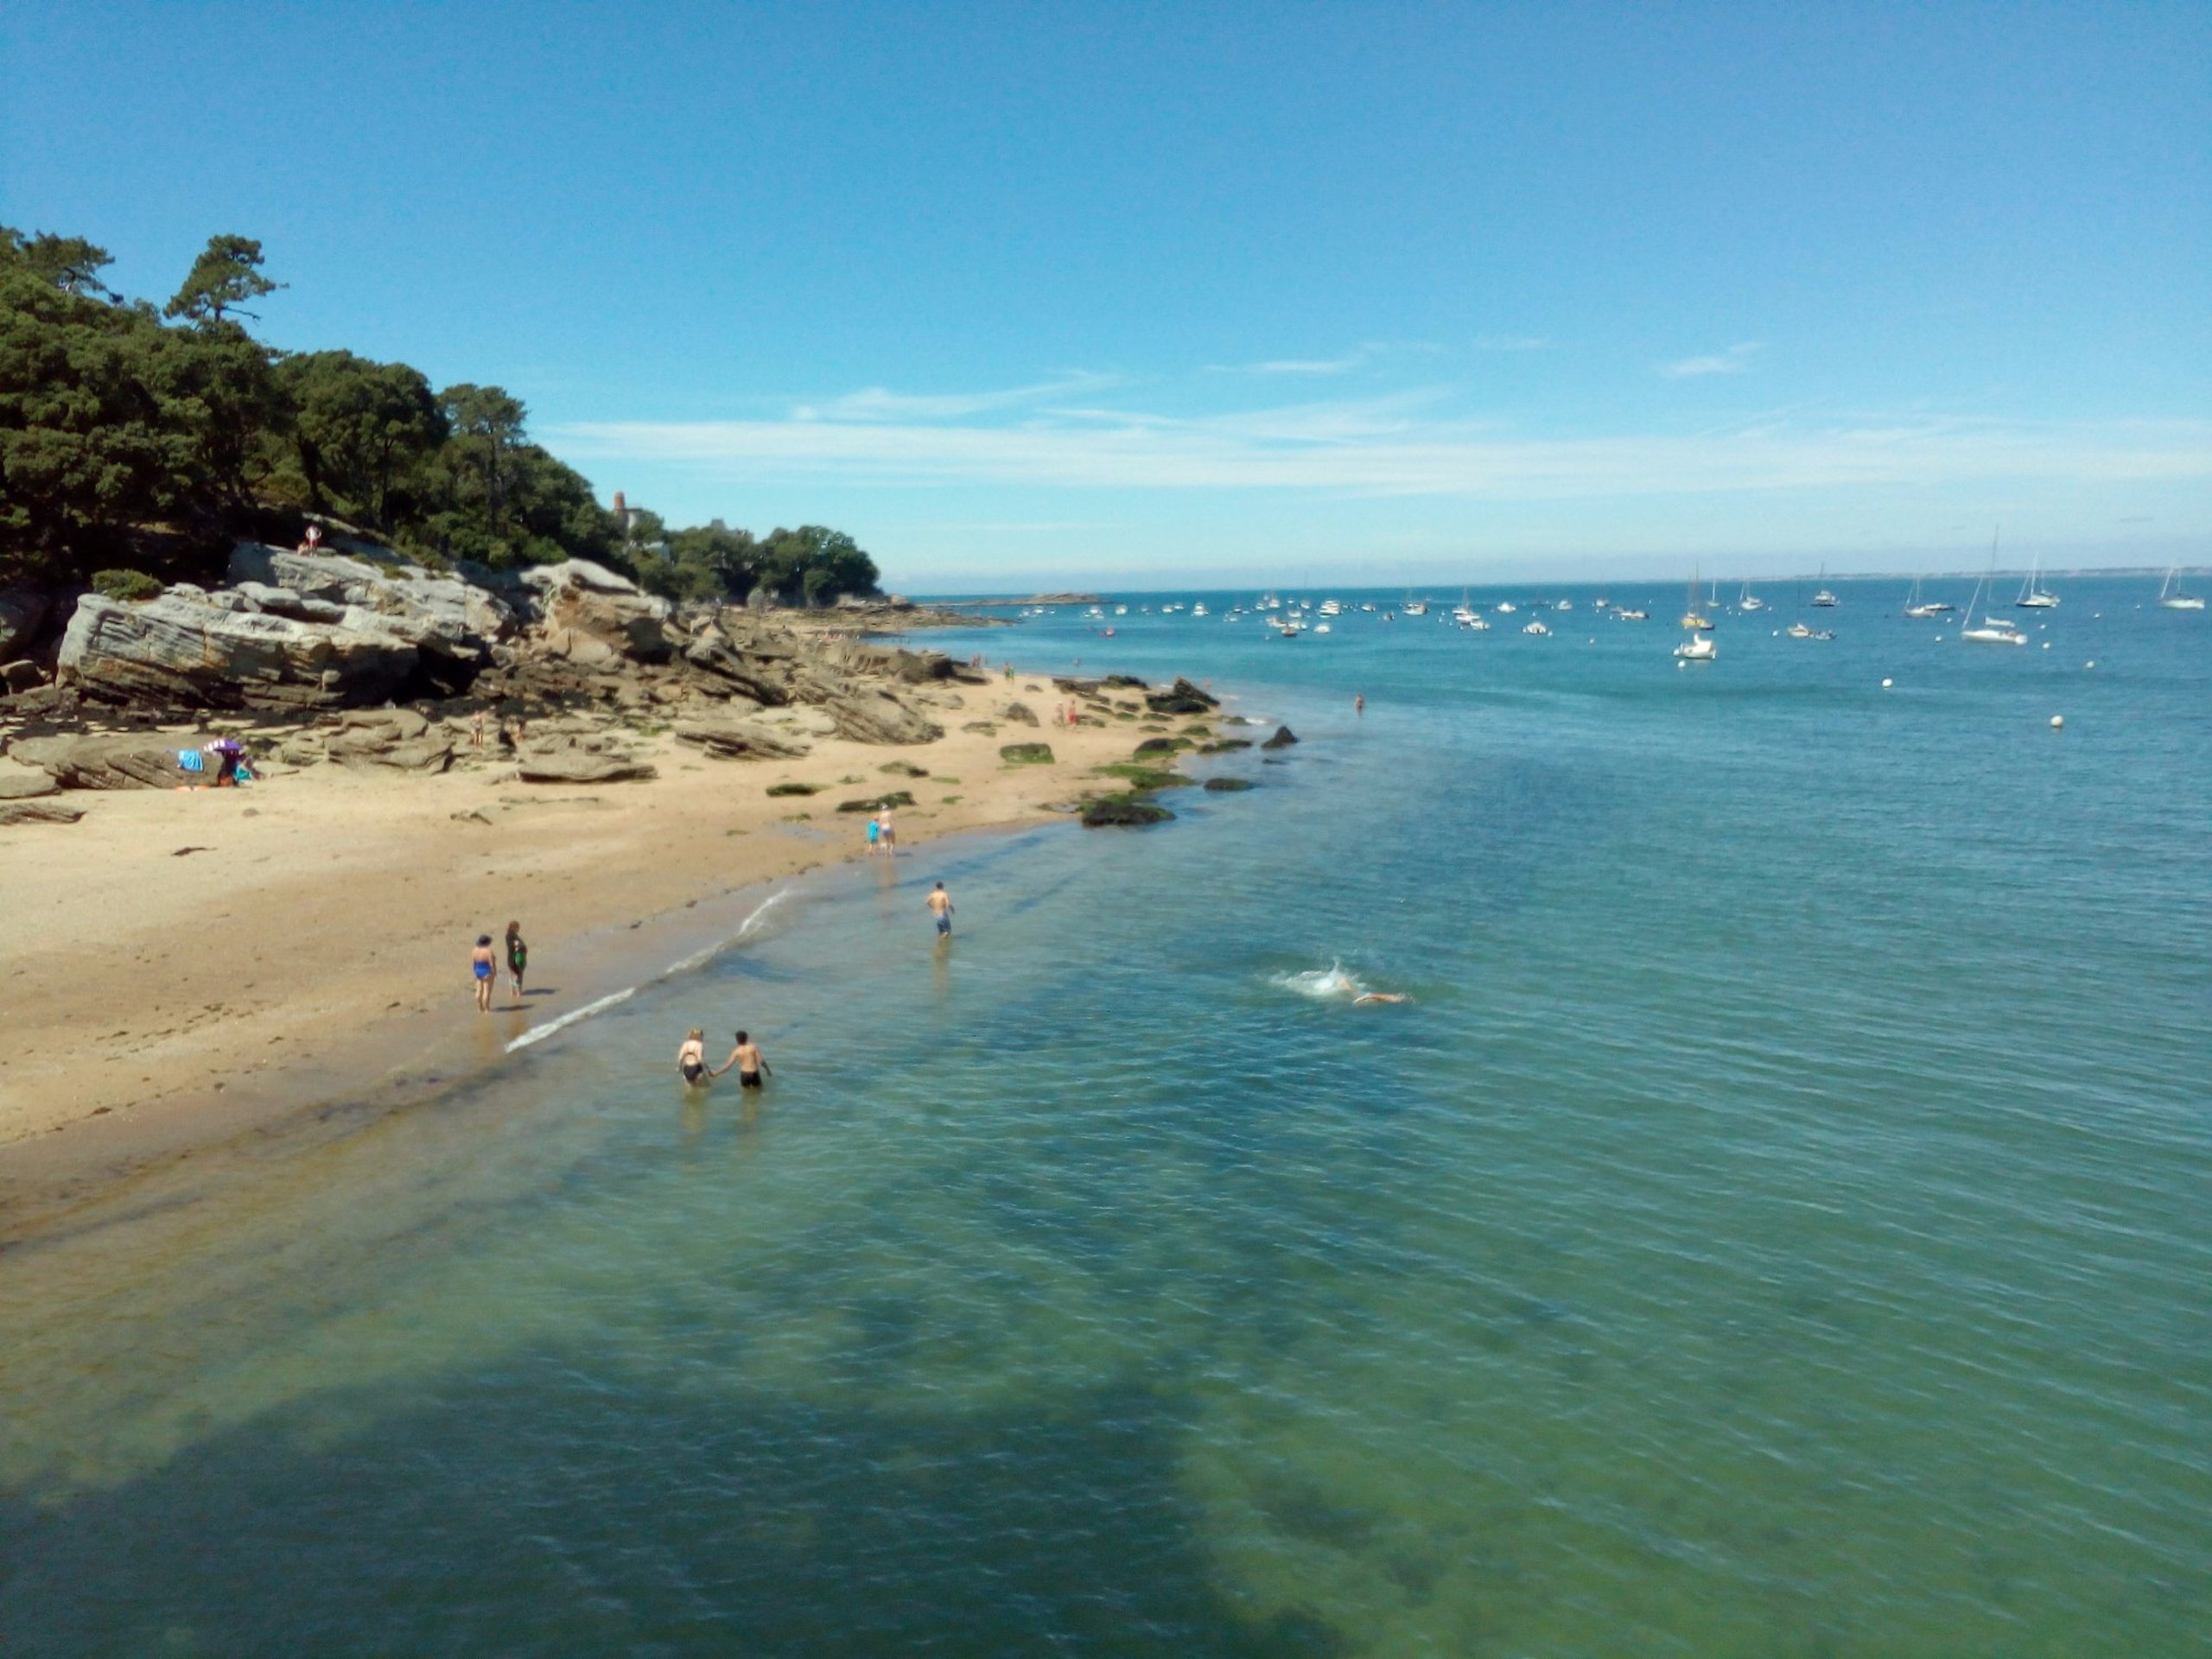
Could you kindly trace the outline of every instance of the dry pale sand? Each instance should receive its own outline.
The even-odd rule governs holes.
[[[918,803],[894,814],[905,852],[954,832],[1033,822],[1081,793],[1119,787],[1090,769],[1128,756],[1144,733],[1130,721],[967,733],[950,711],[942,741],[899,750],[823,739],[802,760],[728,763],[658,739],[657,779],[622,785],[525,786],[494,761],[430,779],[319,766],[240,790],[71,794],[87,813],[80,823],[0,830],[0,1198],[5,1207],[67,1172],[75,1191],[390,1077],[435,1053],[447,1070],[496,1063],[514,1021],[542,1022],[620,982],[650,935],[656,961],[667,961],[671,934],[727,929],[754,885],[864,852],[866,814],[838,814],[838,801],[904,787]],[[519,919],[532,949],[528,1012],[476,1014],[467,965],[474,939]],[[1055,765],[1007,766],[999,746],[1039,738],[1052,744]],[[1058,702],[1049,681],[1025,678],[1019,693],[1043,715]],[[810,798],[769,798],[766,787],[787,780],[830,785]],[[880,768],[901,759],[929,769],[926,779],[887,775]]]

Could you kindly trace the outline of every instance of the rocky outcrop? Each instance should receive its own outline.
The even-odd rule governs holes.
[[[1001,712],[1001,717],[1010,721],[1034,728],[1040,725],[1039,715],[1018,701],[1007,704]]]
[[[677,740],[700,747],[716,759],[788,759],[802,757],[810,752],[811,743],[803,735],[786,728],[773,728],[760,722],[739,720],[678,721],[674,729]]]
[[[1287,725],[1279,725],[1276,732],[1260,745],[1262,749],[1270,751],[1281,749],[1296,744],[1300,741]]]
[[[1212,792],[1233,792],[1250,790],[1255,786],[1250,780],[1236,777],[1219,776],[1206,779],[1204,789]]]
[[[644,593],[631,581],[589,561],[572,560],[526,570],[519,579],[536,596],[541,619],[541,636],[547,648],[574,660],[578,657],[580,635],[589,657],[591,645],[632,662],[658,665],[670,661],[677,645],[666,626],[671,608],[666,601]]]
[[[1054,764],[1055,757],[1050,745],[1041,742],[1022,742],[1001,746],[1000,752],[1002,760],[1009,764],[1019,765]]]
[[[188,780],[179,766],[179,744],[156,734],[68,734],[15,740],[9,747],[9,756],[17,762],[41,769],[61,789],[106,790],[172,787]]]
[[[1154,713],[1168,715],[1204,715],[1218,707],[1218,701],[1185,678],[1179,677],[1167,691],[1147,695],[1144,701],[1147,708]]]
[[[850,741],[873,744],[913,744],[934,741],[944,735],[943,728],[888,690],[846,681],[842,688],[812,698],[834,721],[836,735]]]
[[[90,594],[80,599],[61,644],[56,677],[89,697],[117,702],[141,702],[200,709],[306,709],[341,707],[381,701],[398,691],[413,674],[420,657],[416,646],[385,632],[299,621],[278,615],[230,610],[207,602],[197,589],[177,589],[151,601],[129,604]]]

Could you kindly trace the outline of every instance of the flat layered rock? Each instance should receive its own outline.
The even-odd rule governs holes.
[[[171,788],[193,779],[179,767],[179,751],[184,745],[156,734],[77,734],[18,739],[10,745],[9,754],[15,761],[42,770],[60,788],[96,790]]]
[[[416,668],[416,646],[393,636],[253,612],[235,611],[177,594],[133,604],[88,594],[80,599],[65,634],[58,661],[57,680],[95,698],[213,709],[315,709],[379,702],[397,692]]]
[[[811,751],[811,741],[789,727],[776,728],[749,721],[679,721],[673,731],[678,741],[699,747],[717,759],[787,759],[803,757]]]
[[[628,757],[565,749],[548,754],[533,754],[522,760],[517,775],[521,782],[537,784],[594,784],[648,780],[658,775],[653,764]]]
[[[0,826],[39,823],[70,823],[79,821],[85,815],[82,809],[47,799],[13,800],[0,798]]]

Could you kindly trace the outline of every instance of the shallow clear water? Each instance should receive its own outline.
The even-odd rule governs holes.
[[[1249,794],[1177,793],[1159,830],[972,839],[801,884],[741,946],[523,1052],[493,1077],[313,1150],[262,1155],[0,1265],[0,1649],[10,1653],[943,1652],[1985,1655],[2206,1652],[2212,1618],[2212,632],[2146,605],[2156,583],[2078,581],[2023,651],[1959,646],[1953,625],[1898,619],[1904,585],[1845,585],[1829,644],[1779,638],[1795,605],[1723,621],[1718,665],[1675,670],[1673,594],[1618,591],[1655,620],[1599,623],[1581,588],[1548,640],[1357,613],[1295,643],[1213,618],[1124,616],[1109,641],[1075,612],[946,644],[1038,666],[1204,674],[1303,742],[1198,764],[1256,780]],[[667,1063],[687,1024],[759,1033],[778,1076],[755,1111],[727,1090],[687,1102]],[[1370,1008],[1306,993],[1336,964],[1414,1003]],[[920,902],[939,874],[959,901],[958,938],[938,952]]]

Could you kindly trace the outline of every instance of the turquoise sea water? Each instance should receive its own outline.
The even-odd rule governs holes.
[[[12,1654],[946,1653],[1996,1656],[2212,1652],[2212,627],[2150,605],[2155,582],[2077,580],[2014,651],[1897,616],[1904,584],[1843,584],[1837,610],[1724,616],[1715,666],[1675,668],[1678,594],[1618,589],[1650,623],[1599,621],[1580,588],[1548,640],[1353,613],[1294,643],[1214,616],[1051,617],[944,643],[1038,667],[1200,675],[1302,742],[1195,765],[1255,780],[1248,794],[1177,793],[1160,830],[974,838],[801,882],[728,952],[525,1050],[484,1082],[308,1152],[238,1156],[201,1185],[0,1262],[0,1650]],[[667,1062],[690,1023],[754,1030],[778,1072],[764,1102],[684,1099]],[[1335,964],[1414,1003],[1359,1009],[1313,990]],[[921,896],[942,875],[959,902],[957,938],[937,950]],[[1836,629],[1833,643],[1778,637],[1800,615]]]

